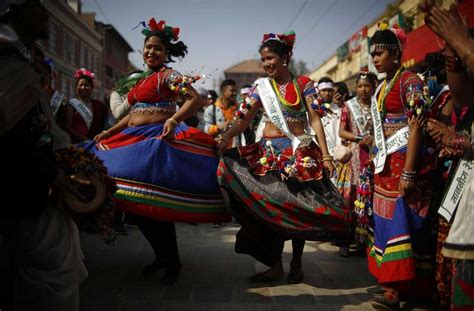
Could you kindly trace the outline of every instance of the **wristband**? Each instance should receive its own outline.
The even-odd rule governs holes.
[[[170,123],[174,125],[175,126],[179,125],[178,124],[178,122],[173,118],[171,117],[166,120],[171,122]]]

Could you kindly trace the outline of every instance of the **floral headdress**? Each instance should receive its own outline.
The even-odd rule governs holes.
[[[151,18],[148,22],[148,26],[146,26],[144,21],[140,22],[140,24],[145,28],[142,30],[142,34],[146,36],[152,32],[156,31],[164,33],[170,42],[179,40],[179,35],[180,29],[179,27],[175,27],[167,26],[165,21],[161,20],[157,23],[155,19]]]
[[[377,31],[389,30],[393,32],[395,35],[397,39],[398,44],[390,43],[376,43],[371,45],[370,47],[370,51],[368,52],[372,53],[376,50],[402,50],[403,48],[403,44],[405,43],[406,39],[406,35],[403,29],[399,28],[400,27],[396,24],[393,25],[391,29],[389,26],[386,22],[379,22],[377,25]]]
[[[292,51],[296,37],[295,31],[294,33],[293,29],[282,34],[268,33],[267,33],[263,35],[262,44],[267,41],[274,40],[279,41],[290,47]]]
[[[81,68],[77,70],[76,71],[74,74],[74,78],[78,79],[79,78],[83,77],[87,77],[91,79],[92,80],[94,80],[95,75],[94,73],[90,71],[85,68]]]

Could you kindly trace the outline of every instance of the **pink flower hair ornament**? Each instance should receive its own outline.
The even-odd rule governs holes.
[[[94,80],[95,75],[94,73],[90,71],[85,68],[81,68],[77,70],[76,71],[74,74],[74,78],[78,79],[79,78],[83,77],[87,77],[91,79],[92,80]]]
[[[145,28],[141,31],[143,33],[142,34],[146,36],[152,32],[156,31],[163,32],[170,41],[177,41],[179,40],[179,36],[180,28],[178,27],[174,27],[168,26],[166,25],[166,21],[162,20],[161,20],[157,23],[155,19],[156,18],[152,18],[148,21],[148,25],[146,26],[144,21],[140,22],[139,25],[141,25]],[[133,30],[134,29],[139,26],[137,25]]]

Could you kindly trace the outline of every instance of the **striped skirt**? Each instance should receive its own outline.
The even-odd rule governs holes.
[[[368,266],[370,271],[377,279],[380,284],[395,289],[408,298],[431,298],[434,281],[434,268],[436,241],[436,236],[433,232],[433,211],[429,210],[432,197],[432,189],[429,171],[420,173],[415,190],[406,199],[400,196],[398,189],[401,171],[405,160],[406,148],[387,156],[384,170],[375,176],[375,189],[373,203],[373,224],[374,236],[369,246]],[[423,155],[420,162],[424,163]]]
[[[87,142],[84,147],[95,154],[104,161],[110,175],[116,180],[118,189],[114,197],[116,207],[124,211],[163,221],[194,222],[228,222],[231,218],[225,208],[223,199],[216,178],[216,172],[219,160],[213,149],[215,143],[212,137],[195,128],[189,127],[181,123],[175,129],[175,140],[162,140],[163,124],[154,124],[127,128],[121,132],[99,143]]]
[[[250,217],[259,223],[290,238],[299,238],[307,240],[330,241],[347,241],[350,236],[350,223],[349,211],[344,204],[343,199],[329,179],[322,176],[322,166],[319,147],[313,143],[307,147],[296,149],[294,156],[291,146],[291,142],[287,137],[282,138],[265,138],[261,141],[252,145],[228,150],[221,159],[218,171],[218,179],[221,187],[228,196],[230,209],[237,219]],[[315,165],[308,168],[301,166],[296,166],[293,177],[281,179],[285,171],[282,167],[292,160],[297,161],[306,157],[310,157],[315,160]],[[267,152],[268,141],[271,141],[274,152],[282,156],[275,158],[271,165],[261,160]]]

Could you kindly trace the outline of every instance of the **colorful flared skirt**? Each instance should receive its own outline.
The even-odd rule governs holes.
[[[98,143],[89,142],[83,147],[93,152],[103,161],[109,173],[116,181],[118,189],[113,198],[118,208],[126,212],[137,214],[159,220],[185,222],[228,222],[231,218],[225,207],[215,174],[219,160],[213,149],[215,143],[212,137],[195,128],[180,124],[175,128],[175,140],[162,140],[163,124],[152,124],[142,126],[130,127],[115,135]]]
[[[286,156],[292,154],[291,143],[289,139],[285,138],[264,139],[260,142],[249,146],[228,150],[221,159],[218,171],[218,179],[223,192],[228,194],[231,210],[237,219],[244,213],[265,225],[284,234],[288,238],[302,238],[308,240],[330,241],[337,240],[348,240],[350,236],[350,220],[349,211],[345,206],[343,199],[329,179],[322,176],[322,166],[320,160],[320,150],[315,144],[296,150],[294,156]],[[272,141],[272,154],[267,153],[268,140]],[[293,168],[292,177],[286,174]],[[299,159],[303,161],[304,166],[298,164]]]
[[[417,188],[406,198],[401,197],[398,191],[399,171],[403,166],[405,149],[387,157],[386,168],[380,174],[375,176],[375,189],[373,203],[373,238],[372,243],[369,247],[368,262],[369,271],[375,276],[380,284],[393,288],[401,292],[402,297],[412,298],[411,294],[417,295],[415,297],[430,299],[433,292],[436,242],[437,237],[433,232],[433,221],[438,218],[434,218],[429,209],[432,197],[432,189],[430,183],[429,174],[425,174],[417,183]]]
[[[463,311],[474,310],[474,260],[455,260],[455,272],[453,286],[453,293],[451,310],[458,311]]]

